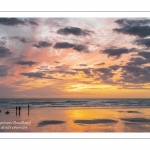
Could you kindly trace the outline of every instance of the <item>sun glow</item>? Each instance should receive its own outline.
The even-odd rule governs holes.
[[[87,91],[96,92],[103,89],[108,89],[113,87],[109,85],[93,85],[79,84],[75,84],[77,85],[72,85],[70,89],[67,91],[78,91],[82,92]]]

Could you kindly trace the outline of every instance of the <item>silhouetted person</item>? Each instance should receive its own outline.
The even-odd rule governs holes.
[[[20,114],[21,107],[19,105],[19,116]]]
[[[18,109],[16,105],[16,117],[17,115],[17,109]]]
[[[29,115],[29,104],[28,106],[28,117]]]

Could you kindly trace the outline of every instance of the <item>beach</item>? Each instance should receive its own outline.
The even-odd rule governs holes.
[[[150,132],[150,108],[131,108],[123,107],[117,108],[111,107],[113,108],[91,107],[80,107],[58,108],[51,108],[47,107],[43,108],[30,108],[28,113],[28,108],[23,107],[21,110],[20,115],[16,114],[16,109],[9,109],[9,114],[5,114],[6,109],[1,109],[0,118],[0,132]]]

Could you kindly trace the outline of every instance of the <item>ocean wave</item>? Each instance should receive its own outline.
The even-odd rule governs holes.
[[[28,106],[29,104],[30,106],[31,107],[37,108],[46,107],[59,107],[57,108],[64,107],[150,107],[150,99],[0,99],[0,108],[15,108],[16,106],[20,106],[23,108]]]

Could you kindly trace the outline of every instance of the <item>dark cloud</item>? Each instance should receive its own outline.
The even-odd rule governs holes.
[[[112,77],[114,74],[113,72],[112,74],[112,70],[108,68],[97,68],[99,69],[94,69],[92,70],[96,73],[100,73],[105,75],[106,76]]]
[[[22,25],[28,24],[35,25],[39,25],[37,23],[29,19],[13,18],[0,18],[0,24],[9,26]]]
[[[31,72],[27,73],[19,73],[22,75],[26,76],[30,78],[43,78],[45,74],[41,72]]]
[[[122,73],[121,78],[122,76],[122,81],[126,83],[126,82],[136,84],[142,84],[149,83],[150,81],[150,66],[141,67],[139,66],[134,66],[126,65],[128,66],[124,66],[122,69]]]
[[[20,73],[20,75],[26,76],[30,78],[37,78],[50,79],[56,79],[50,76],[46,76],[44,72],[29,72],[27,73]]]
[[[82,45],[76,45],[72,48],[80,52],[82,51],[86,52],[90,52],[89,51],[86,46]]]
[[[150,26],[133,26],[131,27],[125,27],[118,29],[114,29],[114,31],[118,31],[116,32],[127,34],[136,36],[141,37],[146,37],[150,35]]]
[[[125,47],[121,48],[112,47],[108,48],[104,50],[102,50],[102,53],[107,54],[109,58],[110,57],[114,57],[118,58],[121,57],[122,54],[128,54],[128,53],[136,51],[134,48],[130,49],[124,48]]]
[[[91,68],[86,68],[80,69],[76,68],[78,69],[71,69],[77,72],[81,72],[80,71],[85,73],[87,76],[91,76],[92,75],[91,72]]]
[[[144,52],[139,52],[138,55],[139,55],[150,61],[150,52],[148,52],[142,51]]]
[[[106,64],[103,62],[101,63],[95,64],[95,66],[100,66]]]
[[[79,66],[87,66],[87,64],[79,64]]]
[[[91,72],[93,72],[94,74],[95,81],[100,81],[102,83],[114,85],[114,84],[122,86],[120,87],[122,88],[128,88],[126,87],[125,87],[125,83],[129,83],[134,85],[136,85],[129,88],[133,88],[137,89],[137,85],[141,84],[141,85],[140,88],[145,88],[141,86],[143,85],[142,84],[149,83],[150,83],[150,66],[145,66],[143,67],[131,64],[127,64],[126,66],[120,66],[118,65],[110,66],[107,68],[92,68],[90,71],[90,72],[84,72],[85,74],[90,75],[90,73],[93,75]],[[120,79],[114,82],[113,79],[113,78],[117,73],[113,71],[119,70],[117,69],[120,69],[119,73]],[[82,71],[84,70],[82,69],[81,69]]]
[[[0,57],[6,57],[11,55],[12,53],[10,50],[4,47],[1,47],[0,45]]]
[[[57,69],[64,70],[68,70],[69,69],[69,65],[58,65],[60,66],[56,66]]]
[[[75,50],[79,51],[80,52],[84,51],[82,52],[88,52],[88,51],[87,47],[83,45],[79,45],[73,44],[66,42],[60,42],[59,44],[59,42],[55,44],[54,47],[54,48],[59,49],[72,48]]]
[[[114,66],[109,66],[109,70],[110,69],[114,71],[118,70],[118,69],[122,67],[118,65],[112,65]]]
[[[130,62],[127,63],[127,66],[133,66],[131,65],[136,66],[140,66],[141,65],[150,63],[150,52],[144,51],[140,52],[139,51],[137,55],[138,57],[137,57],[130,58]],[[143,57],[140,57],[138,56],[142,56]]]
[[[19,25],[19,24],[23,25],[26,23],[22,20],[17,18],[0,18],[0,24],[11,26],[15,25]]]
[[[118,28],[112,29],[115,31],[119,33],[122,33],[136,36],[141,37],[146,37],[150,35],[150,28],[149,23],[150,25],[150,20],[146,19],[138,20],[129,19],[131,20],[127,19],[121,19],[114,21],[122,28]]]
[[[96,81],[100,80],[104,83],[113,83],[112,79],[111,78],[116,74],[114,73],[113,72],[113,71],[118,69],[121,67],[119,66],[115,65],[117,66],[112,66],[109,68],[87,68],[77,69],[79,68],[75,69],[71,69],[77,72],[78,74],[78,72],[82,72],[86,75],[88,76],[86,77],[94,77]]]
[[[137,26],[146,25],[150,24],[150,20],[146,19],[136,19],[138,20],[132,19],[119,19],[115,21],[118,25],[123,26]]]
[[[130,62],[127,63],[127,65],[130,65],[139,66],[150,62],[150,61],[147,60],[140,57],[135,57],[137,58],[132,58],[131,57]]]
[[[49,72],[47,73],[53,74],[57,74],[57,73],[65,75],[67,74],[71,75],[75,75],[76,73],[77,72],[64,70],[58,69],[56,70],[47,71]]]
[[[19,61],[17,62],[16,63],[16,64],[21,65],[26,65],[31,66],[37,64],[37,62],[31,61]]]
[[[16,39],[23,43],[27,43],[30,42],[30,41],[23,37],[19,37],[15,36],[11,38]]]
[[[59,43],[59,42],[55,44],[54,47],[54,48],[59,49],[69,48],[73,48],[75,45],[67,42],[63,42]]]
[[[59,65],[61,66],[56,66],[56,69],[54,70],[49,71],[50,74],[54,74],[57,73],[65,75],[66,74],[74,75],[77,73],[69,69],[71,68],[67,65]]]
[[[99,81],[99,80],[103,83],[108,84],[112,84],[113,82],[111,78],[116,74],[114,73],[113,73],[111,69],[107,68],[96,68],[98,69],[93,69],[94,75],[97,75],[97,78],[94,80]]]
[[[150,66],[140,66],[141,64],[145,64],[146,59],[132,58],[131,57],[131,62],[127,63],[126,66],[120,66],[118,65],[110,66],[107,68],[97,68],[92,70],[94,73],[94,75],[99,76],[95,78],[96,81],[101,80],[102,83],[109,84],[114,84],[119,85],[123,88],[125,88],[125,83],[135,84],[135,87],[131,86],[133,87],[130,86],[130,88],[136,88],[137,90],[137,85],[141,84],[141,86],[146,83],[150,83]],[[114,82],[113,79],[114,75],[118,74],[116,73],[118,72],[113,72],[117,70],[119,69],[119,73],[120,79]],[[139,88],[143,88],[145,87],[141,87]]]
[[[94,32],[87,30],[76,27],[66,27],[64,28],[60,29],[56,32],[59,34],[64,35],[68,35],[72,34],[78,36],[84,36],[89,35]]]
[[[50,71],[50,73],[58,73],[66,75],[65,74],[75,75],[77,73],[73,71],[69,71],[59,70],[53,70],[55,71]]]
[[[113,78],[117,73],[113,71],[115,71],[123,67],[118,65],[112,65],[114,66],[110,66],[106,68],[99,68],[93,69],[94,74],[98,76],[99,77],[96,77],[95,81],[96,81],[100,80],[102,83],[107,84],[114,84],[112,85],[117,84],[121,81],[118,80],[114,82],[113,79]]]
[[[8,67],[3,65],[0,65],[0,77],[4,77],[8,75]]]
[[[38,44],[34,44],[33,46],[37,48],[44,48],[52,46],[52,43],[51,43],[44,41],[39,41]]]
[[[143,38],[141,39],[142,38],[135,40],[135,42],[137,45],[141,45],[146,47],[149,48],[150,46],[150,38],[146,38],[146,39]]]

